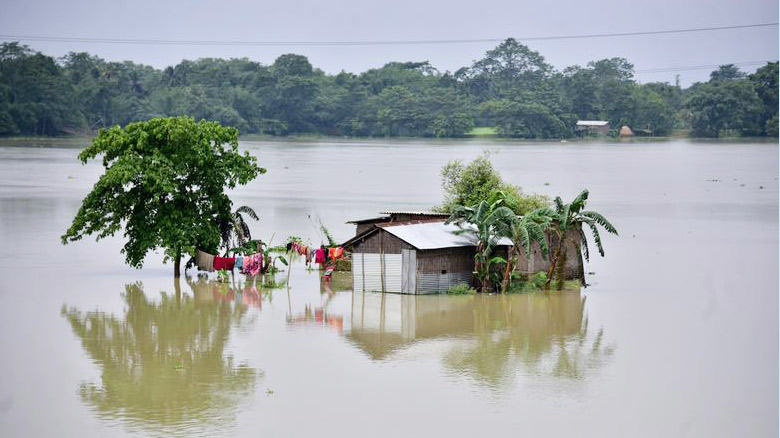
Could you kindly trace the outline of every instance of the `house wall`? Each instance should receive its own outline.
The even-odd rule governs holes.
[[[475,248],[471,246],[430,250],[421,250],[417,252],[417,293],[421,294],[446,292],[447,289],[460,283],[472,284]]]
[[[381,252],[388,254],[400,254],[402,249],[414,249],[414,247],[384,230],[380,229],[378,232],[353,245],[351,251],[354,253],[367,253],[378,254]],[[380,252],[380,245],[382,250]]]
[[[473,272],[474,262],[475,247],[459,247],[457,248],[450,248],[430,250],[421,250],[417,252],[417,268],[419,273],[442,273],[442,271],[451,272]]]
[[[375,227],[375,224],[378,223],[383,222],[378,220],[377,221],[366,223],[357,224],[356,227],[356,236],[362,234],[362,233]]]
[[[578,230],[569,230],[564,237],[567,257],[564,270],[566,280],[575,279],[580,279],[584,277],[584,269],[581,251],[580,250],[580,238]],[[523,274],[532,274],[538,272],[545,272],[549,269],[551,253],[546,259],[543,255],[540,246],[536,243],[532,243],[532,255],[530,263],[523,253],[515,267],[515,272]],[[548,244],[551,250],[557,246],[557,239],[554,234],[550,234]]]

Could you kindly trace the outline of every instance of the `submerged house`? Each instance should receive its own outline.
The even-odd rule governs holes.
[[[352,252],[353,291],[357,292],[370,291],[410,294],[422,294],[446,292],[449,287],[462,283],[472,284],[474,263],[477,241],[475,234],[454,224],[445,224],[446,214],[411,212],[389,212],[388,216],[349,222],[358,226],[357,235],[342,245]],[[579,233],[567,236],[568,254],[578,254],[566,260],[565,270],[567,278],[580,278],[583,270],[579,247]],[[535,245],[530,262],[523,256],[516,267],[516,272],[524,274],[547,270],[550,262],[542,256],[541,250]],[[496,252],[505,257],[513,243],[510,239],[503,238],[498,243]]]

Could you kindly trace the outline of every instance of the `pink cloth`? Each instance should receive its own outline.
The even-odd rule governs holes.
[[[263,258],[262,253],[259,253],[250,255],[244,257],[243,261],[242,272],[246,275],[256,276],[260,273],[262,268]]]

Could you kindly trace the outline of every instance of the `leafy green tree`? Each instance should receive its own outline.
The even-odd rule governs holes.
[[[686,102],[693,134],[702,137],[717,137],[724,131],[730,131],[740,135],[753,135],[761,132],[763,128],[759,125],[762,109],[761,101],[752,84],[745,80],[719,80],[695,85],[688,94]]]
[[[273,82],[271,87],[266,92],[267,100],[265,104],[267,114],[271,115],[274,119],[282,122],[286,133],[308,132],[312,128],[311,124],[314,117],[314,99],[318,91],[318,82],[316,73],[306,57],[293,54],[285,54],[276,59],[271,68]]]
[[[489,156],[486,152],[465,166],[461,160],[453,160],[447,163],[441,170],[442,184],[445,194],[444,204],[437,209],[447,213],[452,213],[457,206],[473,206],[483,200],[489,199],[493,194],[500,191],[503,195],[503,203],[520,216],[538,208],[549,205],[549,199],[542,195],[528,194],[523,193],[518,187],[505,183],[492,164]]]
[[[83,202],[71,226],[62,237],[63,244],[79,240],[85,235],[96,234],[98,239],[113,235],[123,228],[126,242],[122,250],[127,264],[140,268],[147,253],[158,248],[165,249],[165,260],[173,259],[175,277],[180,276],[180,261],[183,254],[194,254],[196,247],[215,252],[220,242],[220,224],[232,222],[231,203],[224,189],[247,183],[266,170],[256,165],[256,158],[238,152],[238,130],[207,121],[196,122],[189,117],[155,119],[130,124],[124,129],[117,126],[101,131],[91,144],[78,155],[82,163],[102,155],[105,171]]]
[[[455,74],[460,80],[464,81],[469,92],[481,101],[509,97],[520,91],[532,90],[548,78],[553,68],[547,63],[542,55],[510,37],[493,49],[488,51],[482,59],[475,61],[469,69],[459,71]]]
[[[749,80],[753,83],[756,92],[763,103],[763,108],[759,123],[761,127],[764,127],[766,135],[777,136],[778,93],[778,77],[780,74],[778,70],[778,62],[773,62],[766,65],[760,68],[753,74],[749,76]]]
[[[778,114],[776,113],[773,117],[768,120],[765,125],[765,131],[767,136],[774,137],[778,137]]]
[[[632,97],[635,103],[633,114],[627,114],[626,122],[636,131],[641,129],[654,135],[665,135],[669,134],[674,126],[674,113],[667,100],[650,87],[634,85],[632,92]]]
[[[501,134],[509,136],[532,139],[537,138],[559,138],[566,137],[569,131],[565,123],[545,105],[535,102],[527,103],[504,99],[484,102],[481,106],[482,117],[491,120]]]
[[[548,214],[552,214],[552,230],[554,234],[551,244],[553,255],[550,261],[550,265],[547,275],[547,281],[545,287],[548,289],[553,278],[557,278],[559,287],[561,287],[564,279],[564,274],[563,270],[567,256],[565,241],[567,234],[571,231],[577,232],[580,237],[579,248],[583,254],[586,262],[590,259],[587,238],[582,226],[587,226],[590,230],[600,255],[605,256],[598,227],[602,227],[610,234],[618,235],[617,229],[603,216],[597,212],[584,210],[590,193],[585,189],[569,204],[564,204],[559,196],[554,199],[554,210],[549,210]]]
[[[0,119],[6,133],[17,133],[39,135],[57,135],[66,132],[73,126],[79,124],[78,112],[74,112],[71,107],[72,90],[64,79],[60,68],[52,58],[31,50],[26,46],[15,43],[3,43],[0,47],[0,103],[0,113],[4,112]]]
[[[733,64],[727,64],[725,65],[721,65],[718,69],[711,72],[710,77],[710,82],[727,81],[737,80],[745,78],[745,73],[740,71],[738,67]]]

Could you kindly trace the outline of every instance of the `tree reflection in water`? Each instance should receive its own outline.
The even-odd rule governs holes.
[[[581,379],[599,368],[613,354],[615,346],[603,346],[603,329],[592,335],[589,330],[587,317],[584,313],[585,299],[578,293],[537,294],[493,297],[489,304],[474,307],[474,338],[469,342],[458,345],[445,355],[444,362],[447,367],[457,372],[464,373],[492,386],[501,386],[512,377],[518,365],[528,374],[543,377],[548,376],[564,378]]]
[[[93,407],[101,416],[126,420],[129,425],[161,430],[166,432],[194,430],[202,431],[207,426],[222,429],[233,424],[236,408],[241,398],[253,392],[256,382],[263,375],[245,364],[236,364],[233,356],[223,354],[231,328],[245,322],[247,306],[213,299],[213,287],[204,282],[190,283],[194,295],[182,294],[177,280],[174,296],[161,291],[159,302],[147,299],[140,283],[126,285],[122,297],[126,306],[121,318],[95,310],[86,312],[63,306],[62,314],[68,321],[92,360],[101,367],[101,384],[83,383],[78,390],[83,402]]]
[[[591,334],[585,314],[585,298],[578,292],[567,291],[548,294],[486,295],[464,296],[417,296],[367,293],[354,293],[351,327],[347,337],[358,345],[374,359],[383,359],[415,342],[427,339],[448,339],[452,345],[443,356],[444,366],[459,375],[465,375],[490,386],[501,387],[521,368],[526,374],[562,378],[582,379],[600,367],[614,352],[614,346],[603,344],[603,330]]]

